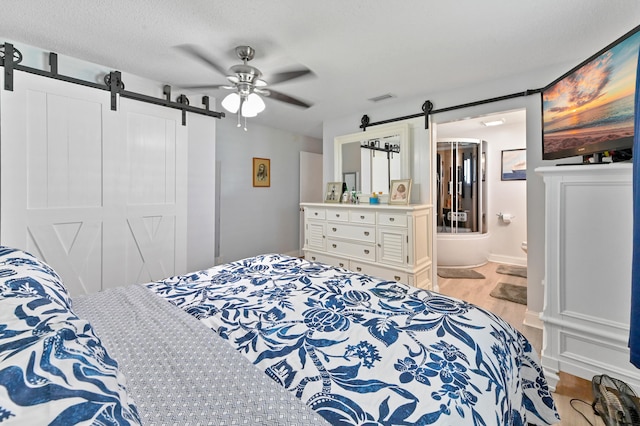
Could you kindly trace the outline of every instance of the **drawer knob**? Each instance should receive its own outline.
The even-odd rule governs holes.
[[[388,219],[390,220],[388,221],[394,222],[395,219],[392,217]]]
[[[370,232],[369,234],[369,231],[364,231],[364,235],[367,236],[369,236]]]
[[[334,232],[338,231],[337,230],[337,228],[333,227],[332,230]]]
[[[332,244],[332,245],[333,248],[337,248],[337,245],[336,244]]]
[[[314,215],[317,216],[318,216],[318,212],[314,212]]]
[[[312,260],[315,261],[316,259],[316,257],[314,256],[312,256]]]
[[[400,276],[394,276],[394,278],[396,281],[400,281]]]
[[[364,217],[366,216],[362,215],[361,214],[360,219],[364,220],[366,218]]]
[[[367,254],[371,253],[370,252],[368,249],[364,249],[364,253]]]
[[[344,263],[339,263],[340,268],[341,267],[344,267]]]
[[[362,268],[360,267],[358,267],[356,268],[357,272],[361,272],[362,270]]]
[[[338,218],[340,217],[340,214],[338,214],[334,215]]]

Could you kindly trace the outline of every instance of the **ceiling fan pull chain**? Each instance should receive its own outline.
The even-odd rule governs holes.
[[[241,127],[241,118],[242,114],[241,113],[243,105],[244,100],[242,96],[240,96],[240,101],[239,106],[237,112],[238,121],[237,123],[237,127]],[[246,128],[246,125],[245,126]]]

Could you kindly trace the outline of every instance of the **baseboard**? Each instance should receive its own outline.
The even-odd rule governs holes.
[[[303,252],[299,250],[294,250],[296,251],[292,251],[284,253],[283,254],[288,256],[295,257],[301,257],[305,254]]]
[[[488,254],[488,261],[496,263],[506,264],[527,267],[527,260],[526,256],[524,257],[519,257],[500,255],[492,254]]]
[[[538,329],[543,330],[543,323],[541,319],[540,318],[540,312],[530,311],[528,308],[525,312],[525,314],[523,322],[524,325]]]

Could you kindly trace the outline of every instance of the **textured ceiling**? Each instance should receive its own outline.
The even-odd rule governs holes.
[[[391,103],[452,88],[463,88],[561,64],[577,64],[640,23],[640,0],[541,0],[531,1],[495,0],[348,0],[309,1],[305,0],[188,0],[2,0],[0,7],[0,42],[11,39],[18,49],[20,42],[173,85],[227,83],[224,77],[176,49],[176,45],[189,44],[200,46],[226,68],[238,62],[232,50],[238,44],[249,44],[258,51],[252,65],[261,69],[265,76],[300,64],[312,69],[316,76],[274,85],[274,89],[315,104],[306,110],[267,99],[267,110],[254,120],[263,124],[317,137],[321,137],[323,120],[371,110],[374,104],[367,99],[392,92],[397,98],[385,101]],[[219,90],[208,93],[220,99],[226,92]]]

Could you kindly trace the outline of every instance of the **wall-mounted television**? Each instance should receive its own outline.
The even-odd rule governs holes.
[[[610,151],[630,150],[633,146],[634,128],[634,103],[638,54],[640,47],[640,25],[586,60],[547,86],[542,91],[543,145],[543,160],[550,160],[576,156],[585,156]]]

